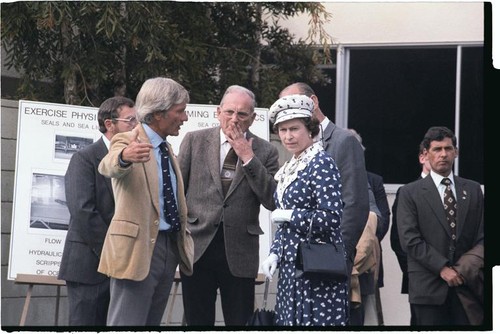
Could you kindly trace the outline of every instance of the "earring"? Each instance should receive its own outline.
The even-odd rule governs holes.
[[[312,134],[310,132],[309,137],[310,138],[312,138]]]

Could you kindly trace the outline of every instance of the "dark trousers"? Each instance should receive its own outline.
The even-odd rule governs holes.
[[[181,273],[183,302],[186,322],[188,326],[215,326],[215,314],[217,294],[219,288],[224,321],[226,326],[244,326],[254,311],[255,278],[241,278],[233,276],[230,272],[225,253],[223,229],[221,225],[216,235],[201,258],[194,265],[194,271],[192,276],[187,276]]]
[[[450,288],[444,304],[440,305],[411,304],[413,307],[415,317],[415,326],[458,326],[469,325],[468,318],[456,292],[455,288]]]
[[[97,284],[86,284],[68,281],[66,282],[68,298],[69,318],[69,326],[105,326],[106,322],[110,297],[110,283],[108,278],[102,282]]]

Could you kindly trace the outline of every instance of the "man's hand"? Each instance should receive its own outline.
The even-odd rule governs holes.
[[[240,124],[234,124],[229,125],[225,134],[227,140],[237,155],[243,163],[247,163],[249,161],[253,158],[254,154],[252,147],[253,137],[248,140],[244,137],[244,134],[239,125]]]
[[[448,286],[453,287],[460,286],[464,284],[464,280],[460,274],[452,268],[450,267],[443,267],[440,272],[440,277],[447,282]]]
[[[130,132],[130,138],[131,140],[129,144],[122,152],[121,159],[126,163],[141,163],[146,162],[150,160],[150,153],[153,146],[152,144],[144,142],[139,136],[139,132],[137,127]]]

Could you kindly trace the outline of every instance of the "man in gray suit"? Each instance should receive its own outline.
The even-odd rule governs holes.
[[[230,86],[226,91],[216,112],[221,126],[187,133],[181,143],[178,158],[184,181],[188,212],[189,229],[194,240],[195,250],[193,275],[189,277],[181,273],[184,308],[186,321],[189,326],[213,326],[215,322],[215,307],[218,288],[220,292],[224,319],[226,326],[244,326],[254,310],[255,281],[259,266],[259,237],[263,232],[259,225],[259,213],[261,204],[269,210],[274,210],[273,194],[277,185],[273,177],[279,167],[277,149],[270,143],[254,135],[248,130],[255,118],[255,97],[252,92],[242,86]],[[226,194],[223,188],[223,182],[227,184],[228,179],[222,180],[221,173],[226,166],[224,161],[227,152],[232,150],[236,153],[237,162],[232,172],[227,170],[230,184]]]
[[[131,130],[137,124],[133,100],[123,97],[114,97],[108,99],[101,104],[98,113],[99,131],[104,134],[98,141],[75,153],[72,157],[65,175],[65,188],[67,205],[70,212],[70,221],[62,257],[58,278],[66,281],[68,296],[70,326],[105,326],[109,302],[109,277],[97,272],[98,265],[105,236],[114,212],[114,202],[112,188],[110,179],[103,176],[98,172],[98,166],[102,158],[107,154],[111,139],[115,134]]]
[[[424,178],[411,183],[400,188],[397,211],[397,223],[401,246],[407,254],[409,285],[409,300],[415,312],[415,325],[436,326],[470,325],[470,321],[458,295],[459,289],[475,286],[480,278],[467,276],[463,271],[463,267],[457,265],[469,253],[482,249],[484,241],[483,219],[484,209],[484,199],[480,185],[476,182],[453,175],[452,169],[454,161],[458,154],[455,135],[447,127],[431,127],[426,133],[422,142],[425,154],[431,167],[430,173]],[[446,211],[450,206],[454,210],[447,216]],[[449,195],[448,188],[449,186],[453,195]]]
[[[302,94],[311,98],[315,105],[313,116],[319,120],[322,130],[322,136],[317,140],[322,140],[324,149],[328,153],[335,159],[341,176],[342,188],[342,200],[344,204],[344,209],[341,224],[342,235],[349,262],[349,273],[352,269],[356,251],[356,246],[363,232],[368,218],[369,210],[368,183],[365,165],[364,152],[358,141],[350,131],[339,127],[328,119],[321,111],[318,98],[310,86],[300,82],[289,85],[280,92],[280,97],[295,94]]]

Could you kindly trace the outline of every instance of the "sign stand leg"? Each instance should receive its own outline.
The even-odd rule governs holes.
[[[28,289],[28,291],[26,297],[20,322],[20,326],[24,326],[25,324],[26,319],[32,293],[33,287],[34,284],[29,284]]]

